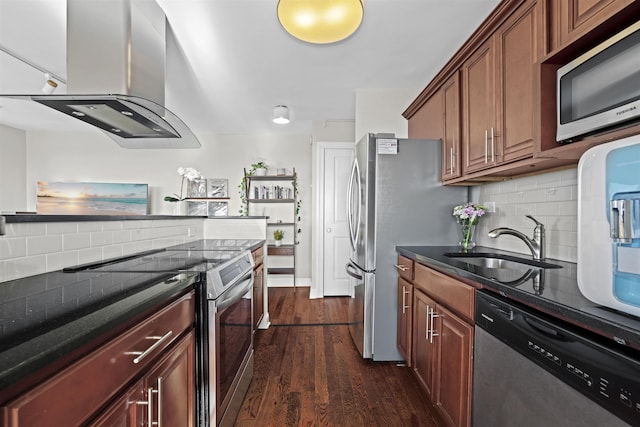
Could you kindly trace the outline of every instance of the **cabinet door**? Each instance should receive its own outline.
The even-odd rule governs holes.
[[[161,359],[145,378],[145,386],[147,393],[147,400],[151,402],[151,420],[147,419],[148,425],[194,427],[195,403],[194,397],[195,387],[194,381],[195,377],[194,356],[195,340],[194,332],[191,331],[170,351]]]
[[[455,178],[461,176],[460,165],[460,115],[459,82],[458,73],[455,73],[442,87],[444,110],[444,127],[443,144],[442,179],[445,180]]]
[[[263,316],[264,306],[263,308],[264,300],[264,278],[263,274],[264,270],[264,265],[260,264],[254,271],[253,303],[253,307],[254,327],[257,328]]]
[[[494,111],[495,106],[494,97],[495,93],[494,80],[494,51],[491,39],[477,50],[471,58],[465,62],[462,69],[463,83],[463,153],[464,161],[463,173],[471,172],[489,167],[496,163],[495,145],[491,145],[497,136],[495,128]]]
[[[435,377],[434,364],[436,360],[436,343],[430,335],[431,330],[429,322],[432,310],[435,310],[436,304],[433,300],[417,289],[414,289],[413,308],[413,349],[412,360],[414,373],[432,400]]]
[[[135,427],[144,425],[144,421],[148,403],[145,399],[146,394],[141,380],[132,386],[125,392],[123,396],[116,400],[95,420],[90,424],[95,427]]]
[[[496,127],[500,130],[499,137],[496,141],[496,151],[500,154],[498,162],[503,163],[533,156],[534,130],[534,64],[545,54],[547,36],[542,16],[542,4],[534,0],[529,0],[518,9],[495,33],[497,74],[496,79],[496,103],[499,108]]]
[[[635,2],[632,0],[558,0],[551,3],[553,19],[554,19],[553,31],[554,33],[553,38],[554,48],[558,49],[591,30],[595,28],[609,18]]]
[[[398,279],[398,313],[397,336],[397,341],[398,349],[405,359],[407,366],[411,366],[412,317],[413,291],[413,285],[404,279],[400,277]]]
[[[451,426],[470,426],[471,418],[472,343],[473,339],[473,327],[456,316],[450,311],[439,305],[437,309],[437,317],[432,320],[438,344],[438,358],[436,362],[436,375],[437,384],[433,400],[442,416]]]

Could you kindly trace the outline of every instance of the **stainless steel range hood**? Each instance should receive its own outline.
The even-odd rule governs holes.
[[[154,0],[67,0],[67,95],[31,95],[30,99],[101,129],[121,146],[127,148],[199,148],[200,143],[185,123],[164,106],[165,83],[166,33],[167,22],[163,11]]]

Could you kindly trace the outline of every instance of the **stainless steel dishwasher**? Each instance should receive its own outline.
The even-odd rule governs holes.
[[[478,291],[476,301],[476,321],[474,354],[473,427],[526,426],[640,426],[640,356],[632,350],[616,349],[604,340],[554,320],[543,314],[496,295]]]

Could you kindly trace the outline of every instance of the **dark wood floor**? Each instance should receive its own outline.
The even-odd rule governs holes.
[[[309,300],[309,288],[300,288],[294,293],[292,288],[269,288],[269,311],[272,325],[269,329],[257,331],[255,339],[255,368],[254,377],[236,421],[236,426],[437,426],[424,393],[412,375],[409,368],[392,363],[371,362],[360,357],[350,337],[347,324],[347,310],[348,298],[338,297]]]

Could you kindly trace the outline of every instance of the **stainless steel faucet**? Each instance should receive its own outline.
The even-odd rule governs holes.
[[[506,227],[502,227],[491,230],[488,234],[489,237],[496,238],[504,234],[512,235],[519,238],[526,243],[531,251],[534,260],[545,260],[545,230],[544,225],[530,215],[524,215],[528,218],[535,222],[536,224],[533,235],[533,239],[531,239],[519,231]]]

